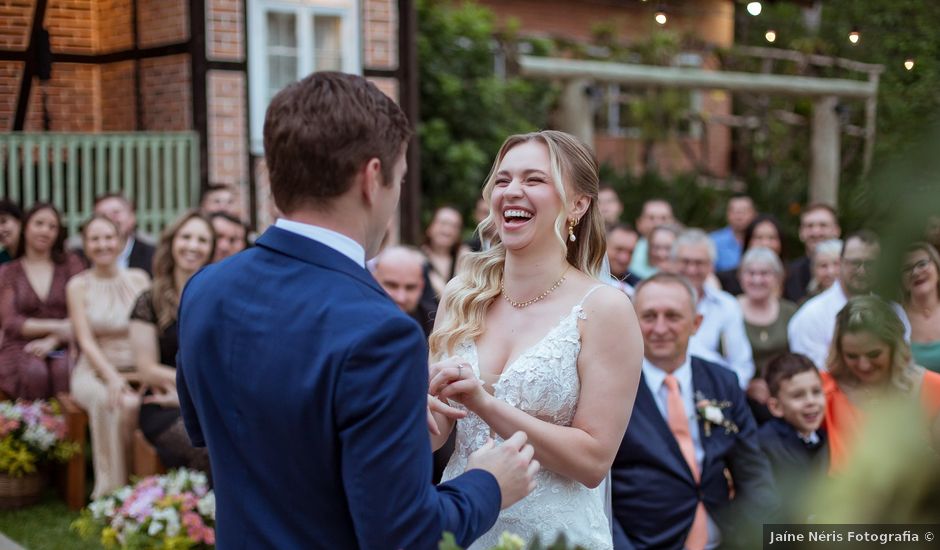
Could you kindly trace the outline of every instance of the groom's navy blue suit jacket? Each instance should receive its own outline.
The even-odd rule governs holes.
[[[498,514],[501,496],[495,477],[479,469],[435,488],[431,483],[432,457],[426,420],[427,350],[422,329],[393,303],[365,268],[327,246],[273,226],[258,241],[257,246],[198,272],[189,282],[182,297],[179,317],[180,343],[177,383],[183,417],[194,445],[208,445],[217,504],[218,548],[435,549],[443,531],[452,531],[464,546],[493,526]]]
[[[750,536],[741,527],[757,525],[776,510],[777,499],[768,461],[759,448],[755,422],[734,373],[723,367],[692,356],[691,361],[693,391],[701,393],[704,398],[732,403],[722,413],[739,427],[739,433],[728,433],[721,427],[712,425],[710,435],[706,435],[703,421],[699,420],[699,433],[704,452],[700,486],[695,483],[693,476],[665,419],[658,408],[644,376],[640,381],[634,407],[626,433],[612,467],[612,506],[614,514],[614,541],[616,550],[653,548],[681,550],[691,527],[698,501],[702,499],[709,514],[720,527],[724,546],[742,544],[737,539]],[[729,501],[729,482],[724,473],[727,468],[733,480],[735,495],[733,503]],[[760,540],[759,536],[743,542],[759,548]]]

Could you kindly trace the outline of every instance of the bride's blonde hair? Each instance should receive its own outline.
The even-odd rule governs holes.
[[[546,130],[538,132],[510,136],[502,145],[494,162],[483,190],[483,195],[490,207],[489,215],[478,225],[477,232],[482,235],[492,235],[492,245],[488,250],[469,254],[462,260],[461,270],[448,286],[443,303],[443,310],[449,313],[432,334],[429,341],[431,356],[437,358],[451,354],[458,342],[475,339],[483,333],[485,315],[489,306],[500,294],[506,250],[501,242],[497,229],[498,216],[493,210],[491,199],[498,167],[508,151],[519,144],[535,141],[545,144],[548,150],[553,183],[563,205],[568,203],[567,187],[576,194],[588,196],[591,204],[573,231],[577,239],[573,243],[568,241],[568,223],[565,207],[560,211],[555,222],[555,233],[560,247],[566,251],[567,261],[576,268],[598,279],[606,252],[606,241],[604,225],[597,206],[598,184],[598,171],[596,158],[588,146],[572,135],[560,131]]]

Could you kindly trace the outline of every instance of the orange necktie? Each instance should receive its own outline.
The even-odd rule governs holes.
[[[688,419],[686,415],[676,378],[669,373],[665,378],[664,383],[667,389],[667,422],[692,473],[693,477],[697,484],[701,481],[695,454],[695,450],[690,431]],[[708,539],[707,517],[703,502],[699,500],[696,508],[693,522],[684,546],[689,550],[704,550]]]

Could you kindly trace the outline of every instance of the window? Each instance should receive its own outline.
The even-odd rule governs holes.
[[[285,86],[316,71],[340,71],[361,74],[359,23],[359,0],[249,0],[249,76],[251,149],[254,154],[263,154],[263,129],[264,115],[271,98]]]

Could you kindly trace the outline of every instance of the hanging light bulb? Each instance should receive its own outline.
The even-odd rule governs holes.
[[[761,2],[757,1],[752,1],[747,4],[746,9],[751,16],[758,16],[762,11],[762,6]]]
[[[654,18],[657,23],[661,25],[665,25],[667,21],[667,17],[665,11],[661,8],[656,11]]]
[[[857,27],[853,27],[848,36],[849,40],[852,44],[857,44],[860,39],[860,33]]]
[[[777,37],[776,32],[772,29],[770,29],[766,31],[765,35],[765,39],[770,43],[774,43]]]
[[[914,65],[914,61],[913,58],[909,58],[905,60],[904,65],[905,69],[909,71],[913,69]]]

